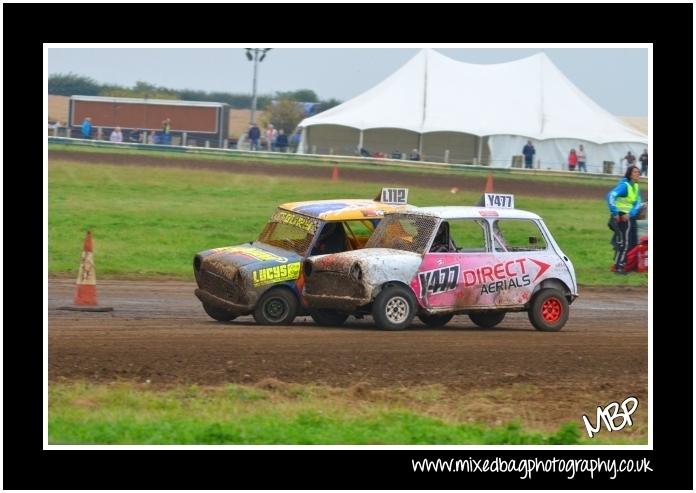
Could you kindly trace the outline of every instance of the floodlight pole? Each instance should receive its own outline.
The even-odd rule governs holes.
[[[249,60],[254,62],[253,77],[253,90],[252,97],[251,120],[252,125],[256,123],[257,94],[257,80],[258,64],[264,60],[266,53],[271,49],[247,48],[247,57]]]
[[[254,62],[253,77],[253,86],[251,116],[251,123],[252,125],[256,123],[255,114],[256,116],[257,100],[257,81],[258,59],[259,49],[257,47],[253,51]]]

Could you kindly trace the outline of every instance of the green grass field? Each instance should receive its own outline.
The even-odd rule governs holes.
[[[208,248],[237,244],[255,239],[276,206],[284,202],[303,200],[341,198],[370,198],[376,195],[382,185],[240,175],[228,172],[80,164],[51,160],[48,171],[48,267],[50,276],[76,276],[85,230],[91,230],[94,236],[95,260],[98,278],[119,277],[170,277],[193,280],[191,263],[195,253]],[[542,216],[561,247],[574,263],[579,285],[647,286],[647,275],[640,274],[618,277],[609,272],[612,256],[605,204],[601,201],[526,197],[518,195],[515,200],[518,208],[532,211]],[[421,206],[438,205],[472,205],[481,194],[463,192],[452,194],[436,190],[411,187],[408,202]]]
[[[530,430],[515,422],[492,427],[480,422],[452,418],[438,409],[437,404],[446,399],[444,389],[437,387],[394,390],[361,394],[354,390],[305,385],[257,386],[230,385],[219,387],[180,386],[168,389],[152,390],[145,384],[120,383],[111,385],[78,383],[52,384],[49,388],[49,444],[290,444],[355,444],[359,445],[396,444],[440,444],[444,445],[501,444],[533,444],[542,445],[565,444],[610,444],[642,443],[644,437],[614,437],[609,434],[589,440],[581,437],[584,433],[576,423],[566,423],[549,432]]]

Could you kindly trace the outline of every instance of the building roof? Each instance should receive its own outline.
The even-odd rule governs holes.
[[[300,127],[319,125],[339,125],[364,130],[379,128],[396,128],[423,134],[435,132],[460,132],[479,136],[512,135],[538,140],[570,138],[601,144],[612,142],[634,142],[647,144],[647,136],[626,124],[599,106],[581,91],[542,53],[511,62],[485,65],[459,62],[430,49],[424,49],[393,74],[369,90],[342,104],[302,121]]]
[[[73,95],[70,99],[80,101],[109,102],[125,104],[149,104],[160,105],[183,106],[217,107],[221,107],[226,105],[225,103],[197,101],[186,101],[170,99],[129,98],[123,97],[117,97],[87,96]]]

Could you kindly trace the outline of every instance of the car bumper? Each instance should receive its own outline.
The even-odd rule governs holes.
[[[328,308],[343,311],[352,311],[371,302],[372,289],[366,282],[355,280],[346,275],[333,272],[324,272],[311,275],[305,279],[304,297],[311,308]]]
[[[234,312],[234,313],[243,314],[249,313],[254,308],[251,305],[231,302],[212,294],[207,291],[201,289],[197,289],[193,292],[199,300],[204,303],[216,307]]]

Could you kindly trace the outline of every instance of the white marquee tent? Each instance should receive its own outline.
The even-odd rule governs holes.
[[[587,97],[542,53],[512,62],[486,65],[459,62],[430,49],[424,49],[393,74],[371,89],[340,105],[301,121],[302,137],[298,152],[307,153],[355,155],[360,148],[391,154],[396,151],[408,154],[413,149],[418,149],[425,160],[464,163],[478,163],[499,167],[511,167],[513,155],[519,155],[527,140],[531,140],[536,149],[535,168],[565,170],[569,150],[583,144],[587,157],[588,171],[601,172],[603,161],[615,161],[614,173],[623,174],[621,160],[629,149],[638,157],[649,143],[647,136],[623,123]]]

